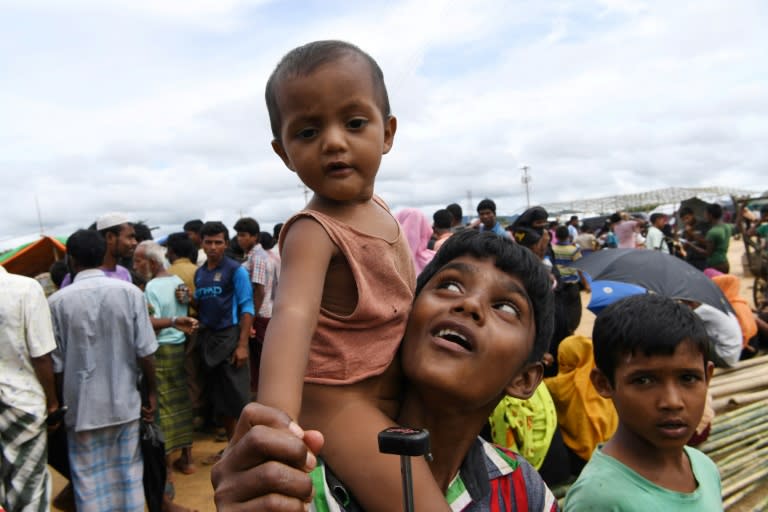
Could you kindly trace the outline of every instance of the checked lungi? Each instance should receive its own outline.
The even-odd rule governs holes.
[[[185,352],[184,344],[160,344],[155,354],[156,371],[158,394],[158,424],[164,436],[166,453],[170,453],[177,449],[192,446],[193,416],[188,388],[187,375],[184,368]]]
[[[48,510],[50,497],[51,485],[50,476],[46,466],[47,462],[47,441],[45,420],[0,402],[0,505],[8,512],[42,512]]]
[[[143,462],[140,450],[139,435],[139,419],[120,425],[78,432],[68,429],[67,433],[72,479],[77,512],[129,511],[144,512]]]

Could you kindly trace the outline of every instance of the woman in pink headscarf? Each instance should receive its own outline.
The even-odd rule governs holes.
[[[426,216],[419,210],[415,208],[406,208],[396,212],[395,217],[400,223],[411,250],[414,264],[417,275],[422,271],[426,264],[430,262],[434,256],[435,252],[426,247],[432,235],[432,228]]]

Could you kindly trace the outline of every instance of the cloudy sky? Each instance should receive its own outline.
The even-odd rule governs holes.
[[[526,204],[520,166],[530,165],[532,203],[596,197],[676,186],[728,186],[757,191],[768,190],[768,1],[635,1],[631,0],[499,1],[402,0],[382,2],[337,1],[197,0],[0,0],[0,249],[39,232],[37,201],[45,232],[63,236],[114,209],[170,232],[192,217],[233,223],[241,214],[253,216],[267,229],[305,205],[301,182],[272,154],[263,90],[268,75],[283,53],[310,40],[334,38],[354,42],[374,56],[383,68],[398,126],[395,147],[383,160],[376,189],[393,207],[416,206],[429,213],[453,201],[467,208],[485,196],[496,198],[500,213],[513,213]]]

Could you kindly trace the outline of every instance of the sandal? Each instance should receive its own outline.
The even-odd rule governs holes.
[[[202,460],[202,464],[205,465],[213,465],[220,461],[223,455],[223,450],[220,451],[214,454],[210,455]]]

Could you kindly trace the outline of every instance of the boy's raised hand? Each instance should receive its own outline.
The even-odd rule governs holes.
[[[236,426],[233,437],[221,460],[213,467],[211,478],[215,493],[214,499],[218,511],[253,510],[302,511],[313,496],[313,488],[309,473],[316,465],[316,456],[323,444],[323,435],[316,431],[304,431],[282,411],[252,402],[243,411]]]

